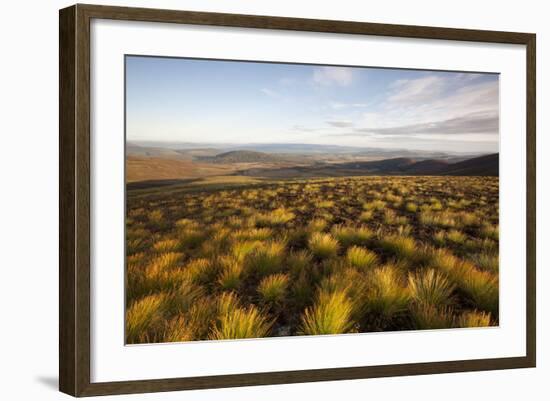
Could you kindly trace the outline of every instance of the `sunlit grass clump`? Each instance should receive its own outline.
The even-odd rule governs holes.
[[[268,336],[272,323],[264,313],[254,306],[242,307],[233,295],[225,295],[220,299],[219,314],[216,323],[212,329],[209,338],[216,340],[231,339],[258,338]]]
[[[258,291],[264,301],[268,303],[279,303],[283,301],[285,297],[288,285],[289,279],[288,275],[284,274],[275,274],[264,278],[260,283],[258,287]]]
[[[471,258],[473,263],[477,266],[484,270],[489,271],[494,273],[498,273],[499,269],[499,258],[498,254],[495,254],[491,252],[481,252],[483,253],[476,254]]]
[[[225,339],[262,338],[268,335],[271,324],[268,320],[257,308],[251,306],[246,309],[241,308],[235,309],[230,313],[220,316],[218,323],[211,332],[210,339],[220,340]]]
[[[418,250],[417,246],[413,238],[397,235],[385,237],[381,241],[381,247],[385,250],[391,253],[400,258],[406,259],[414,257]]]
[[[249,271],[253,274],[266,275],[274,273],[278,271],[282,268],[285,250],[285,242],[270,241],[254,249],[246,258],[246,263]]]
[[[448,304],[450,300],[454,287],[445,276],[437,272],[433,269],[428,269],[428,270],[409,275],[408,280],[410,294],[412,299],[421,304],[426,304],[438,306]]]
[[[356,268],[364,270],[370,268],[374,266],[378,263],[378,256],[373,252],[367,249],[355,246],[349,248],[346,254],[346,261],[352,266]]]
[[[261,227],[266,226],[280,226],[294,219],[295,215],[291,212],[283,208],[279,208],[270,212],[261,214],[256,217],[256,224]]]
[[[452,328],[454,324],[454,317],[451,310],[447,307],[438,307],[431,304],[422,303],[420,304],[415,304],[411,309],[411,316],[415,328],[420,330],[433,329],[439,329]]]
[[[354,245],[367,245],[374,235],[371,230],[367,227],[363,226],[357,227],[337,225],[332,228],[331,232],[334,237],[342,246],[347,247]]]
[[[330,234],[314,233],[311,237],[308,243],[309,248],[313,255],[319,258],[324,259],[333,257],[337,256],[339,248],[339,244],[337,240],[333,238]]]
[[[241,286],[242,282],[242,275],[244,267],[243,262],[237,259],[229,257],[222,257],[218,262],[221,268],[221,272],[218,281],[222,289],[227,290],[237,290]]]
[[[450,230],[447,234],[446,236],[447,240],[453,243],[458,245],[462,244],[466,241],[467,237],[465,234],[458,230]]]
[[[457,320],[457,326],[463,328],[486,327],[491,326],[491,317],[490,313],[481,312],[475,311],[467,311],[460,315]]]
[[[166,294],[153,294],[140,299],[132,303],[128,308],[126,312],[126,341],[130,343],[134,343],[146,338],[148,330],[155,324],[157,324],[161,321],[166,301]]]
[[[157,242],[153,245],[153,249],[157,252],[161,253],[168,252],[176,252],[179,250],[180,244],[178,240],[172,239],[165,239],[167,240],[162,240]]]
[[[362,222],[367,222],[372,220],[374,214],[372,210],[367,210],[360,213],[359,220]]]
[[[370,202],[368,202],[363,204],[363,208],[366,210],[382,210],[385,208],[386,204],[386,202],[382,200],[374,200]]]
[[[330,292],[320,291],[313,306],[306,309],[302,316],[301,331],[305,334],[315,335],[338,334],[349,332],[353,327],[353,322],[351,318],[353,307],[352,302],[348,299],[345,290]]]
[[[370,287],[367,304],[370,311],[380,315],[386,319],[390,318],[397,314],[406,310],[410,299],[409,291],[405,286],[398,270],[395,266],[389,265],[376,269],[369,275]]]

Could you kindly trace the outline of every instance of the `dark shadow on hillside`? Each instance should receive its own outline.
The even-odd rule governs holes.
[[[183,184],[187,184],[195,182],[199,180],[198,178],[196,179],[176,179],[154,180],[147,180],[143,181],[131,182],[126,184],[126,190],[148,189],[158,187],[169,186]]]

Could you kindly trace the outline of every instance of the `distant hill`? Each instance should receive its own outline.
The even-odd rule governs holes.
[[[239,174],[254,176],[285,177],[299,176],[308,177],[325,177],[371,175],[432,175],[437,176],[441,175],[464,176],[498,176],[499,154],[492,154],[454,162],[448,160],[430,159],[396,158],[373,161],[361,162],[331,163],[318,163],[314,165],[298,167],[288,167],[276,169],[258,168],[239,171]]]
[[[467,176],[499,176],[499,154],[492,154],[490,155],[483,156],[470,159],[449,165],[441,174],[444,175]]]
[[[344,163],[332,166],[338,169],[342,169],[351,170],[358,169],[366,171],[370,174],[430,175],[478,176],[498,176],[499,166],[499,154],[492,154],[473,158],[458,162],[452,163],[446,160],[433,159],[423,160],[408,158],[395,158],[376,161],[357,163]]]
[[[450,152],[423,150],[380,148],[355,146],[319,144],[289,143],[252,143],[248,144],[218,143],[163,142],[159,141],[134,141],[128,140],[126,149],[138,152],[136,156],[144,155],[141,152],[153,152],[155,156],[159,156],[159,152],[168,150],[174,151],[178,154],[189,154],[191,150],[211,152],[203,156],[211,156],[225,152],[234,151],[251,151],[288,156],[293,155],[347,155],[372,159],[409,158],[436,159],[449,160],[457,158],[466,159],[478,156],[481,154],[469,154],[457,152]]]
[[[397,158],[361,163],[345,163],[341,164],[336,168],[351,169],[358,169],[366,170],[371,174],[377,173],[388,174],[413,175],[442,175],[465,176],[498,176],[499,170],[499,154],[492,154],[473,158],[453,163],[446,160],[433,159],[421,160],[409,158]]]
[[[182,160],[192,160],[195,158],[205,156],[213,156],[221,152],[218,149],[208,148],[176,149],[164,147],[149,147],[138,145],[131,143],[127,143],[126,148],[127,156],[160,158]]]
[[[444,160],[429,159],[416,162],[408,167],[406,170],[408,174],[415,175],[435,175],[439,174],[446,169],[450,165],[448,161]]]
[[[236,150],[222,153],[213,156],[199,156],[195,159],[205,162],[218,163],[273,163],[285,161],[285,158],[279,155],[247,150]]]

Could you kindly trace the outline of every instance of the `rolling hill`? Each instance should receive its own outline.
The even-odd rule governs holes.
[[[443,175],[464,176],[499,176],[499,154],[497,153],[470,159],[449,165],[441,174]]]
[[[372,175],[438,175],[461,176],[498,176],[499,154],[492,154],[455,162],[451,162],[447,160],[431,159],[396,158],[373,161],[341,163],[319,163],[308,166],[264,169],[260,168],[239,171],[234,174],[286,178],[294,176],[317,177]]]
[[[214,156],[197,156],[196,159],[203,162],[218,163],[273,163],[288,161],[289,158],[285,158],[284,156],[280,155],[254,151],[244,150],[235,150],[218,154]]]

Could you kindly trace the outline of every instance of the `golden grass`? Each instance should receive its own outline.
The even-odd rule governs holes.
[[[369,276],[369,280],[370,288],[367,300],[367,306],[370,311],[381,315],[385,318],[390,318],[397,314],[406,310],[409,302],[410,296],[408,290],[403,284],[399,271],[395,266],[387,265],[383,267],[375,269]]]
[[[489,313],[474,311],[468,311],[461,314],[458,318],[456,323],[457,327],[466,328],[482,327],[486,327],[491,326],[491,314]]]
[[[418,206],[416,203],[412,202],[407,202],[405,205],[405,210],[408,212],[414,213],[418,210]]]
[[[403,225],[407,224],[408,220],[405,216],[401,216],[396,213],[396,212],[390,209],[386,209],[384,213],[384,223],[388,225]]]
[[[450,230],[446,235],[447,240],[455,244],[459,245],[465,243],[467,237],[465,234],[458,230]]]
[[[306,250],[302,250],[297,252],[291,252],[288,256],[286,262],[290,272],[295,276],[299,276],[300,273],[308,271],[311,265],[312,261],[312,256],[310,252]]]
[[[454,327],[454,317],[451,310],[446,307],[437,307],[431,304],[421,303],[423,304],[415,304],[411,309],[411,316],[415,328],[420,330],[431,329],[441,329]]]
[[[480,234],[484,237],[494,240],[498,240],[499,238],[499,226],[497,225],[486,224],[482,226],[480,230]]]
[[[471,257],[472,262],[477,266],[482,269],[496,274],[499,270],[499,258],[498,254],[495,254],[491,252],[482,252]]]
[[[153,248],[156,252],[163,253],[172,252],[176,252],[179,250],[180,244],[178,240],[172,239],[167,239],[159,241],[158,241],[154,243]]]
[[[279,303],[283,301],[285,297],[288,285],[289,280],[289,276],[286,274],[275,274],[264,278],[260,283],[258,287],[258,291],[264,301],[268,303]]]
[[[283,242],[271,241],[267,243],[263,243],[249,254],[246,259],[246,264],[249,271],[255,273],[262,275],[269,275],[282,269],[285,252],[285,243]]]
[[[352,303],[348,298],[345,291],[338,291],[330,292],[320,291],[313,306],[306,309],[302,315],[301,324],[301,333],[309,335],[320,335],[348,333],[353,327],[353,323],[351,316],[353,308]]]
[[[135,301],[127,308],[126,315],[126,343],[133,343],[141,341],[147,335],[147,331],[155,324],[159,323],[162,318],[162,314],[165,306],[166,298],[166,294],[153,294]]]
[[[270,226],[276,227],[277,226],[281,226],[289,222],[294,219],[295,215],[291,212],[283,208],[280,208],[267,213],[259,214],[256,218],[256,223],[259,227]]]
[[[189,280],[194,283],[206,284],[215,280],[218,272],[218,269],[214,261],[204,258],[198,258],[189,261],[186,265],[183,270],[183,275]]]
[[[346,254],[346,260],[350,265],[354,267],[362,270],[371,268],[378,264],[378,256],[373,252],[367,249],[354,246],[350,247]]]
[[[239,302],[234,295],[225,295],[220,298],[219,313],[216,323],[209,334],[209,338],[215,340],[232,339],[255,338],[264,337],[268,335],[273,322],[262,312],[252,305],[245,308],[239,306]]]
[[[418,303],[439,306],[448,304],[451,300],[451,296],[455,286],[443,275],[437,272],[433,269],[429,269],[424,271],[413,274],[409,274],[408,279],[409,289],[412,299]]]
[[[309,250],[311,251],[314,256],[321,259],[325,259],[337,256],[339,248],[339,244],[337,240],[333,238],[330,234],[313,233],[308,243]]]
[[[244,268],[243,261],[229,257],[220,257],[219,262],[221,270],[218,280],[220,287],[225,290],[237,290],[241,286],[242,282],[242,275]]]
[[[476,307],[482,310],[490,312],[494,316],[498,316],[499,306],[499,289],[498,278],[487,272],[471,269],[461,282],[458,284],[461,288],[470,298]]]
[[[326,228],[328,224],[326,220],[319,218],[317,218],[310,221],[307,227],[308,231],[314,232],[318,232],[322,231]]]
[[[347,226],[337,225],[332,228],[331,233],[336,240],[344,247],[348,247],[352,245],[367,245],[374,235],[371,230],[367,227],[363,226],[357,227],[353,227]]]
[[[184,316],[176,316],[167,322],[166,326],[162,335],[162,342],[178,342],[189,341],[194,339],[194,329],[192,326]]]
[[[168,191],[160,189],[128,197],[126,260],[126,300],[130,343],[183,341],[322,333],[400,330],[498,325],[498,179],[483,177],[338,177],[297,181],[264,182],[257,186],[224,186],[220,179],[206,191],[202,184]]]
[[[366,210],[383,210],[386,206],[386,202],[381,200],[374,200],[370,202],[368,202],[363,204],[363,208]]]
[[[367,222],[372,220],[374,214],[372,210],[367,210],[365,211],[364,211],[360,214],[359,219],[362,222]]]
[[[381,247],[388,252],[392,253],[399,258],[408,259],[406,258],[413,259],[418,251],[418,249],[414,239],[404,236],[395,235],[391,236],[388,236],[382,239],[380,242]]]

